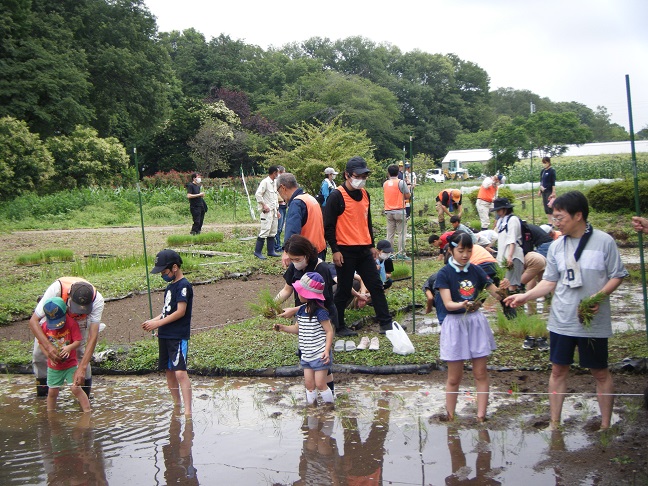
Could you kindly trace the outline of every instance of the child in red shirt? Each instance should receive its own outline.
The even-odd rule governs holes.
[[[83,338],[77,322],[67,314],[67,305],[59,296],[46,300],[44,306],[45,320],[42,324],[42,328],[47,338],[59,351],[60,360],[55,362],[48,360],[47,384],[49,388],[47,399],[47,408],[49,412],[55,410],[60,387],[67,381],[71,386],[71,390],[84,412],[89,412],[91,408],[87,395],[83,392],[82,388],[74,384],[73,377],[78,365],[76,350],[81,344]]]

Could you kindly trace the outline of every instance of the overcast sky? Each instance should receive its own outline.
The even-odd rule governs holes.
[[[554,101],[577,101],[595,110],[598,105],[606,106],[614,122],[629,128],[625,75],[630,75],[634,126],[635,132],[648,126],[648,0],[547,0],[543,1],[497,0],[422,0],[382,2],[358,0],[332,0],[317,2],[286,0],[265,1],[253,0],[225,1],[203,0],[144,0],[155,17],[160,31],[183,30],[192,27],[205,35],[207,41],[221,34],[267,49],[317,36],[334,40],[360,35],[376,43],[391,43],[405,52],[417,49],[431,53],[456,53],[461,59],[476,63],[490,75],[490,89],[505,87],[528,90]]]

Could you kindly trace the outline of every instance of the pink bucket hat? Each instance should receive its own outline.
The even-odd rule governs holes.
[[[326,300],[323,295],[324,287],[324,282],[322,277],[319,273],[313,272],[307,272],[300,280],[292,284],[298,294],[306,299]]]

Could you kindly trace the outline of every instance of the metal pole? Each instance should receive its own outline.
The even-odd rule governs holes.
[[[139,179],[139,168],[138,163],[137,150],[135,146],[133,150],[134,156],[134,160],[136,168],[136,184],[138,195],[140,212],[141,226],[143,242],[143,248],[145,267],[147,287],[148,294],[149,308],[149,318],[152,319],[153,315],[152,307],[151,292],[149,273],[148,266],[146,242],[145,235],[141,189]]]
[[[535,218],[534,199],[534,195],[533,172],[533,145],[531,146],[530,169],[531,192],[532,202],[532,222],[535,226]],[[530,115],[536,112],[534,103],[531,100],[530,105]]]
[[[632,110],[630,84],[629,75],[625,76],[626,83],[630,136],[634,186],[635,211],[637,216],[640,216],[639,192],[638,183],[638,173],[636,160],[635,143]],[[644,255],[643,240],[643,232],[639,230],[638,237],[642,283],[644,310],[644,316],[646,327],[647,340],[648,338],[648,301]]]
[[[415,274],[414,270],[415,268],[414,264],[415,248],[415,228],[414,221],[415,217],[414,204],[414,198],[410,197],[410,205],[411,229],[412,235],[411,239],[412,247],[411,257],[412,277],[412,333],[416,332],[415,315],[416,310],[415,303]],[[410,143],[410,179],[413,183],[414,166],[413,163],[413,153],[412,144],[413,138],[411,132],[409,141]]]

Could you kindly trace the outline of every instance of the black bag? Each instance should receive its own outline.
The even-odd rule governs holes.
[[[521,219],[520,218],[522,241],[521,245],[524,255],[534,250],[534,245],[531,231],[526,221]]]
[[[207,203],[206,202],[203,197],[202,203],[203,201],[204,213],[207,213],[208,209]]]
[[[314,196],[317,201],[320,205],[323,205],[325,200],[323,195],[321,192]]]

